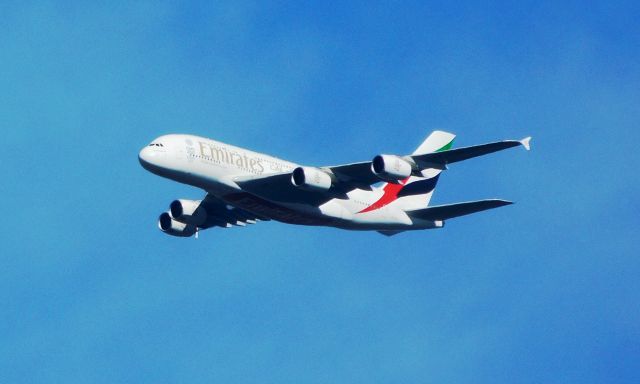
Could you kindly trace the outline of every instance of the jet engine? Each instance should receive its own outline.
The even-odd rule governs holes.
[[[158,226],[161,231],[165,233],[173,236],[182,237],[189,237],[195,234],[198,228],[195,225],[187,224],[178,221],[172,218],[168,212],[165,212],[160,215],[158,222]]]
[[[400,180],[407,178],[412,174],[412,165],[406,160],[400,157],[393,155],[383,155],[374,156],[371,167],[373,173],[381,179],[389,182],[396,183]]]
[[[201,200],[193,201],[195,200],[188,200],[181,199],[175,200],[170,204],[170,214],[173,219],[183,223],[195,226],[200,226],[206,222],[207,218],[207,212],[201,205]]]
[[[316,191],[326,191],[330,189],[332,184],[331,176],[327,173],[317,168],[307,167],[299,167],[293,170],[291,180],[292,184],[297,187],[305,190]]]

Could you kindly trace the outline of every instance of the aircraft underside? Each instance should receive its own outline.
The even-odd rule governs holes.
[[[230,204],[263,217],[274,220],[290,224],[313,226],[330,226],[337,221],[332,218],[317,216],[298,211],[261,198],[245,192],[227,194],[221,198]]]

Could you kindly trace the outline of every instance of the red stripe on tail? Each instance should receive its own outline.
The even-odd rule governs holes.
[[[357,213],[364,213],[378,209],[379,209],[391,203],[397,199],[400,191],[405,185],[409,178],[405,178],[407,179],[401,180],[399,184],[388,183],[383,189],[384,193],[378,200],[371,205],[365,208]]]

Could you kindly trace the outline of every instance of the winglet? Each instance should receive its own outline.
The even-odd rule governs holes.
[[[521,140],[520,141],[520,142],[525,148],[528,152],[531,148],[530,147],[530,142],[532,138],[531,136],[525,138]]]

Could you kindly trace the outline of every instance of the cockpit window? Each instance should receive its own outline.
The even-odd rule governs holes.
[[[152,143],[148,145],[151,146],[164,147],[163,144],[159,143]]]

